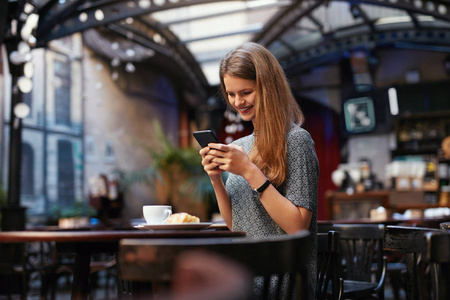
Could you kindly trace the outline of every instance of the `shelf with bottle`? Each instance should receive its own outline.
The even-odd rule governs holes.
[[[442,143],[442,147],[438,151],[438,174],[439,182],[438,180],[439,198],[439,204],[442,206],[450,206],[450,145],[445,145],[450,143],[450,138],[446,138]]]
[[[394,151],[393,155],[420,154],[436,154],[437,149],[439,149],[444,138],[450,135],[450,112],[435,112],[431,113],[416,114],[407,116],[400,116],[395,121],[395,128],[397,147]]]

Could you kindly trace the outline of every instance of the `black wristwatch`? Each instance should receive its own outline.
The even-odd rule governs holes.
[[[259,196],[270,184],[270,181],[268,180],[266,180],[259,188],[255,189],[252,190]]]

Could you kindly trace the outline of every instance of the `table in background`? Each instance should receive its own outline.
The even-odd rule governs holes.
[[[439,228],[441,223],[450,222],[450,215],[445,217],[427,218],[419,218],[399,219],[389,218],[381,220],[372,219],[368,218],[346,219],[334,220],[318,220],[318,224],[323,224],[327,225],[336,224],[373,224],[394,225],[411,226],[418,227],[435,228]]]
[[[327,220],[335,220],[342,219],[357,218],[361,216],[366,217],[370,217],[370,210],[382,206],[387,210],[389,215],[393,213],[403,213],[409,209],[422,211],[429,208],[449,207],[447,206],[440,206],[439,203],[427,203],[425,197],[425,191],[406,191],[384,190],[378,191],[370,191],[359,193],[348,194],[344,192],[327,191],[325,195],[325,216]]]
[[[440,223],[440,228],[445,230],[449,230],[450,232],[450,221],[446,222],[444,222]]]
[[[172,230],[162,231],[138,230],[134,230],[82,231],[14,231],[0,232],[0,243],[22,243],[45,242],[55,242],[56,250],[62,253],[76,253],[75,266],[72,289],[72,299],[88,299],[89,285],[90,263],[91,254],[98,253],[112,253],[117,252],[120,239],[129,238],[141,239],[156,238],[216,238],[221,237],[226,238],[246,236],[244,232],[238,232],[219,230]]]

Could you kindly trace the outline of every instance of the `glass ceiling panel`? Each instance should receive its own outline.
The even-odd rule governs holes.
[[[205,37],[219,35],[223,35],[230,32],[237,32],[248,29],[255,28],[261,28],[262,24],[251,24],[249,25],[245,14],[234,14],[231,15],[194,21],[188,23],[169,26],[170,29],[179,37],[182,42]]]
[[[312,22],[310,18],[305,17],[301,19],[296,26],[295,29],[300,29],[302,32],[302,29],[305,33],[305,34],[309,31],[314,31],[318,29],[317,25]]]
[[[150,18],[157,21],[160,26],[170,29],[189,50],[200,65],[210,85],[218,85],[218,65],[223,56],[232,49],[246,41],[252,40],[256,34],[262,30],[280,9],[297,2],[297,0],[258,0],[238,1],[234,0],[202,4],[198,4],[156,12],[140,18]],[[320,5],[310,13],[311,18],[305,16],[298,20],[295,25],[284,31],[285,19],[281,20],[270,29],[275,33],[280,32],[268,46],[271,51],[278,57],[282,58],[319,43],[323,38],[323,33],[333,33],[336,38],[369,32],[372,28],[366,22],[371,20],[378,30],[402,29],[415,28],[410,15],[404,10],[369,4],[364,4],[357,1],[325,1],[305,0],[299,5],[305,10],[311,8],[314,3]],[[435,20],[434,18],[416,13],[412,14],[422,27],[450,26],[446,22]],[[52,0],[56,10],[75,0]],[[40,7],[51,0],[34,0]],[[86,0],[77,2],[95,3],[108,2],[103,1]],[[425,7],[430,10],[434,3],[426,2]],[[439,12],[446,14],[446,7],[441,5]],[[388,3],[394,6],[397,1],[393,0]],[[351,12],[352,4],[356,6],[355,11]],[[363,15],[358,15],[358,8],[362,10]],[[157,3],[163,3],[169,0],[161,0]]]
[[[200,65],[207,79],[211,86],[219,85],[220,84],[219,73],[219,69],[220,61],[215,61],[213,62],[206,63],[200,64]]]
[[[364,22],[361,18],[355,19],[352,15],[350,11],[350,5],[345,2],[339,2],[332,2],[327,6],[321,6],[312,13],[313,17],[320,21],[324,24],[325,28],[325,32],[338,29],[346,26],[350,26],[356,24],[360,24]]]
[[[262,30],[264,23],[268,21],[283,6],[291,3],[291,1],[260,0],[256,1],[230,1],[198,5],[159,12],[151,15],[156,20],[163,26],[167,26],[179,39],[189,49],[201,66],[208,81],[212,85],[219,84],[218,71],[218,66],[221,59],[227,52],[246,41],[251,41],[252,35]]]
[[[249,6],[243,1],[227,1],[226,3],[220,2],[206,4],[196,5],[189,6],[180,8],[176,8],[159,12],[153,13],[152,16],[163,24],[169,24],[175,22],[179,23],[186,19],[208,17],[216,13],[221,13],[226,14],[232,12],[236,10],[241,10],[246,8]],[[260,1],[266,3],[268,1]]]
[[[285,45],[286,43],[292,48],[298,50],[305,49],[316,45],[322,41],[321,25],[324,33],[335,31],[335,38],[346,37],[370,31],[370,27],[364,23],[367,21],[361,16],[353,16],[350,3],[336,1],[319,7],[311,13],[312,18],[304,17],[297,22],[296,26],[288,30],[283,36],[284,43],[278,43],[271,46],[271,51],[276,51],[276,55],[280,57],[291,54],[289,48]],[[409,22],[411,21],[407,13],[402,10],[372,5],[358,4],[358,6],[370,21],[379,20],[389,20],[389,18],[397,20],[407,18]],[[366,25],[355,28],[354,25]]]
[[[188,49],[192,52],[198,62],[199,62],[210,85],[215,85],[219,83],[218,68],[220,61],[230,50],[251,39],[251,34],[243,34],[241,35],[237,35],[201,41],[193,42],[186,45]],[[210,68],[212,68],[215,66],[214,72],[211,72]]]
[[[198,62],[205,62],[213,60],[219,60],[230,50],[247,41],[252,38],[250,34],[244,34],[240,35],[236,35],[218,38],[213,39],[209,40],[204,40],[190,43],[186,45],[189,50],[195,55]]]
[[[371,20],[375,20],[380,18],[398,16],[406,16],[408,15],[406,11],[398,9],[385,7],[374,5],[361,4],[359,5],[369,17]]]

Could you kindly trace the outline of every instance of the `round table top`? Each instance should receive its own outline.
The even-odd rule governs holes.
[[[6,231],[0,232],[0,243],[44,242],[86,242],[109,241],[118,241],[125,238],[196,238],[219,237],[234,237],[245,236],[244,232],[227,231],[219,230],[139,230],[119,230],[95,231],[91,230],[87,231]]]

